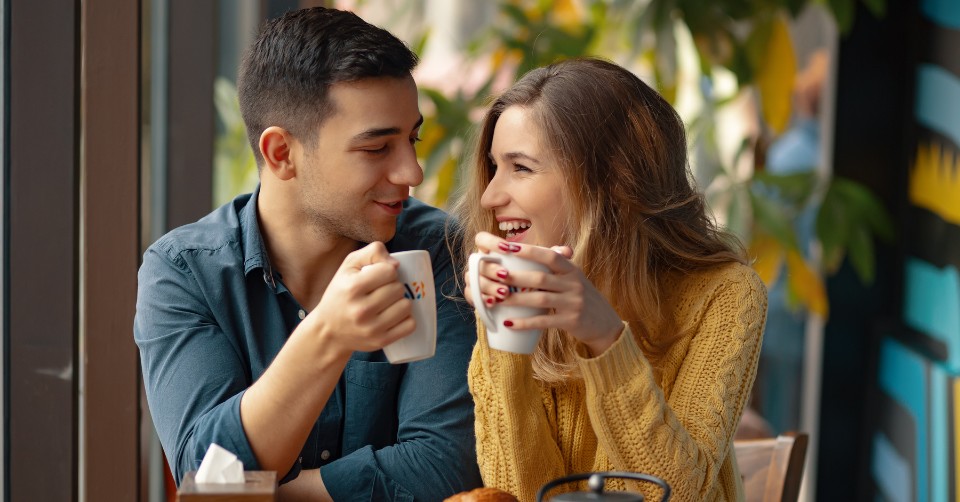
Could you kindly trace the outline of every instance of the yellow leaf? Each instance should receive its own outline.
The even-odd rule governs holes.
[[[761,60],[759,61],[755,81],[760,97],[764,120],[778,135],[786,128],[791,114],[792,96],[797,69],[796,64],[796,58],[786,22],[781,16],[773,21],[770,34]]]
[[[494,51],[491,57],[491,63],[494,70],[502,66],[507,55],[507,49],[504,47],[497,47]]]
[[[584,24],[582,17],[576,4],[571,0],[557,0],[553,7],[552,11],[556,24],[567,31],[575,31],[582,28]]]
[[[434,206],[439,207],[445,207],[453,189],[456,176],[457,164],[457,159],[453,156],[449,156],[443,164],[438,170],[436,174],[437,180],[436,191],[434,195]]]
[[[748,253],[753,261],[752,266],[764,283],[769,287],[773,286],[778,278],[784,259],[784,248],[775,239],[764,236],[753,238],[749,246]]]
[[[421,141],[418,150],[418,154],[423,158],[427,158],[437,145],[446,135],[446,129],[442,126],[433,121],[429,124],[425,123],[421,131]]]
[[[826,319],[828,315],[828,304],[825,286],[821,277],[804,259],[797,251],[789,250],[786,257],[787,267],[788,290],[795,295],[808,310]]]

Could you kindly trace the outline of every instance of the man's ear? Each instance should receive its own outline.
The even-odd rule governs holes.
[[[296,165],[293,153],[298,149],[299,145],[290,133],[285,129],[278,126],[272,126],[265,129],[261,134],[259,141],[259,148],[264,161],[264,167],[279,179],[285,181],[296,176]]]

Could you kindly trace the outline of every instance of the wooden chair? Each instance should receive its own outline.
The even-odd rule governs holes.
[[[797,502],[803,473],[808,437],[805,433],[787,432],[775,438],[742,440],[734,441],[737,463],[743,482],[746,502]]]

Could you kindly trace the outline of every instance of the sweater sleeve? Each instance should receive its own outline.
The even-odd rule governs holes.
[[[657,384],[653,370],[629,328],[612,347],[596,358],[578,360],[586,383],[588,413],[600,445],[616,469],[654,474],[665,479],[673,489],[673,501],[705,500],[709,494],[726,491],[717,489],[721,468],[731,451],[731,441],[755,377],[766,310],[766,288],[752,271],[736,268],[738,276],[724,274],[721,281],[705,291],[697,301],[702,306],[700,320],[682,361],[668,399]],[[638,486],[648,499],[656,500],[646,486]]]
[[[556,438],[557,430],[555,406],[551,393],[534,380],[530,356],[510,353],[492,349],[488,346],[486,331],[482,323],[478,322],[478,341],[474,349],[469,368],[468,381],[475,404],[475,418],[476,446],[481,474],[485,486],[499,488],[517,496],[522,501],[533,500],[535,493],[544,483],[565,474],[564,461]]]

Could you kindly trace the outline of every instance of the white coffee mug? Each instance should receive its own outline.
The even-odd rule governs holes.
[[[475,253],[470,256],[468,267],[472,300],[487,330],[487,339],[490,347],[498,350],[521,354],[532,354],[539,341],[542,329],[520,330],[509,328],[503,325],[503,321],[526,318],[547,313],[548,309],[497,304],[488,307],[483,300],[480,285],[480,266],[482,262],[497,262],[509,271],[550,271],[547,267],[539,263],[512,255],[493,253]],[[510,286],[511,293],[524,292]]]
[[[416,324],[415,331],[409,335],[393,342],[383,348],[386,357],[393,364],[407,363],[432,357],[435,353],[436,345],[436,301],[435,288],[431,260],[428,252],[424,250],[413,250],[393,253],[390,255],[399,262],[398,279],[404,286],[405,291],[404,296],[413,301],[413,314]]]

